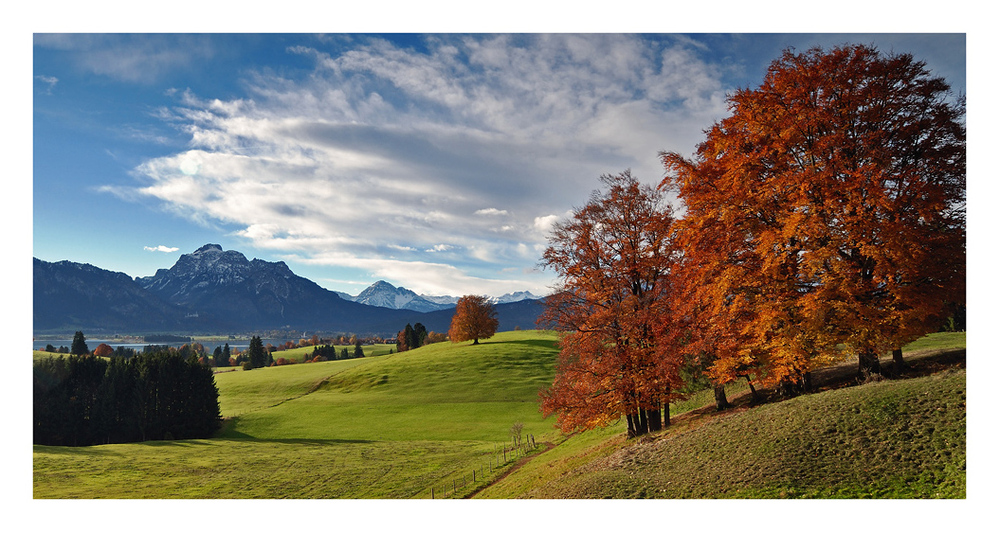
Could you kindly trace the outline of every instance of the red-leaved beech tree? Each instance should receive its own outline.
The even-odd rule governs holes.
[[[452,342],[459,342],[473,340],[474,345],[479,344],[479,340],[492,337],[497,331],[499,324],[495,307],[485,296],[473,295],[468,295],[460,298],[456,305],[456,310],[452,320],[448,335]]]
[[[567,432],[600,426],[626,418],[629,437],[661,429],[660,409],[666,409],[680,387],[680,357],[657,348],[657,331],[664,317],[670,316],[668,275],[674,258],[671,225],[674,219],[659,190],[639,182],[628,172],[600,177],[607,190],[594,192],[586,206],[575,211],[572,219],[556,225],[543,256],[543,265],[557,272],[559,283],[556,293],[548,298],[540,322],[563,332],[554,385],[541,393],[541,409],[546,416],[555,414],[562,430]]]
[[[771,65],[760,88],[738,90],[729,100],[732,115],[710,128],[693,161],[671,152],[661,154],[668,173],[661,186],[676,192],[685,205],[685,258],[691,260],[694,299],[703,314],[703,334],[717,345],[713,372],[717,379],[733,379],[750,369],[771,383],[792,381],[835,355],[838,343],[859,359],[859,373],[880,373],[879,356],[937,329],[955,305],[965,305],[965,99],[954,98],[944,80],[930,75],[923,63],[906,54],[884,54],[869,46],[849,46],[826,51],[816,48],[800,54],[787,51]]]

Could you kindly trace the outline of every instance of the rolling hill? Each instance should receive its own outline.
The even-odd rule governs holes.
[[[34,498],[228,498],[424,498],[437,497],[520,498],[965,498],[965,375],[963,334],[936,334],[947,341],[918,357],[927,342],[904,349],[912,365],[909,377],[829,390],[782,401],[712,413],[710,390],[677,407],[674,425],[659,433],[627,442],[621,424],[570,436],[559,435],[537,410],[537,390],[551,383],[557,349],[553,332],[524,331],[501,333],[480,345],[441,343],[387,356],[217,374],[223,413],[230,420],[215,439],[155,442],[76,448],[34,446]],[[507,452],[513,426],[518,424],[541,445],[521,466]],[[950,360],[933,355],[952,348]]]

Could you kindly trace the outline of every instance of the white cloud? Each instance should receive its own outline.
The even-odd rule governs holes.
[[[561,218],[557,215],[546,215],[544,216],[536,217],[533,224],[536,231],[547,236],[550,233],[555,225]]]
[[[705,126],[724,111],[718,74],[680,44],[664,46],[627,35],[523,35],[488,37],[435,37],[428,40],[426,54],[372,39],[338,55],[299,46],[289,51],[316,60],[315,72],[294,80],[263,72],[247,75],[252,82],[246,97],[225,101],[178,92],[179,105],[163,116],[192,136],[189,151],[149,160],[134,170],[142,184],[133,190],[105,188],[122,197],[152,197],[186,218],[230,225],[257,248],[297,253],[301,260],[364,268],[432,294],[454,293],[446,284],[514,289],[538,282],[538,277],[495,279],[501,271],[513,267],[528,270],[538,261],[527,256],[545,242],[558,214],[584,201],[600,175],[630,168],[639,178],[656,183],[663,173],[656,153],[662,149],[691,152]],[[439,263],[443,250],[452,264]]]
[[[42,75],[37,75],[33,77],[39,81],[46,85],[45,94],[51,95],[52,91],[59,80],[55,77]]]
[[[152,83],[168,71],[185,68],[193,62],[214,55],[209,36],[188,34],[133,35],[121,34],[96,34],[34,34],[34,45],[66,51],[73,55],[73,64],[80,69],[122,81],[141,83]]]
[[[154,247],[144,246],[143,249],[147,251],[155,252],[159,252],[170,253],[175,252],[179,250],[179,248],[173,247],[168,247],[163,245],[159,245]]]
[[[490,208],[480,209],[475,212],[475,214],[479,215],[494,216],[507,215],[508,211],[495,208]]]

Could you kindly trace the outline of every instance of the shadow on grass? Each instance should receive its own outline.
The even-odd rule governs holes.
[[[262,443],[295,444],[325,445],[338,444],[369,444],[377,442],[372,440],[354,439],[319,439],[299,438],[275,439],[257,438],[247,434],[236,431],[231,431],[223,435],[217,437],[212,440],[227,440],[250,441]]]
[[[108,448],[109,445],[85,446],[51,446],[35,444],[32,451],[48,454],[60,454],[78,456],[82,455],[101,456],[113,456],[122,455],[118,451]]]
[[[547,349],[554,349],[558,347],[557,340],[539,339],[524,339],[520,340],[481,340],[480,345],[496,344],[525,345]]]
[[[859,376],[857,361],[846,361],[839,364],[817,370],[812,372],[812,390],[807,392],[797,391],[790,394],[780,391],[773,387],[758,389],[756,399],[748,391],[729,398],[730,408],[718,412],[714,403],[676,415],[674,419],[684,420],[699,416],[712,416],[754,407],[766,404],[780,402],[802,394],[811,394],[833,389],[856,386],[865,383]],[[898,369],[893,362],[884,358],[881,362],[883,374],[879,379],[896,380],[924,377],[948,368],[966,368],[966,348],[956,348],[954,349],[935,349],[923,350],[904,358],[904,366]]]
[[[237,421],[234,417],[224,420],[222,425],[212,438],[212,440],[225,440],[248,441],[267,443],[306,444],[315,444],[319,445],[332,444],[366,444],[375,442],[377,441],[354,439],[317,439],[299,438],[277,439],[263,439],[241,432],[236,429]]]

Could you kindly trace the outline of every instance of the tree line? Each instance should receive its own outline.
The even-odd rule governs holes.
[[[34,444],[76,446],[156,440],[208,438],[219,428],[220,420],[219,394],[211,368],[205,366],[193,358],[186,359],[176,352],[159,351],[138,354],[132,358],[114,357],[108,359],[87,355],[73,355],[43,358],[35,361],[33,369],[33,440]]]
[[[884,54],[869,46],[846,46],[829,50],[787,51],[770,65],[763,83],[756,89],[740,89],[728,98],[731,115],[710,127],[692,159],[671,151],[659,154],[667,174],[657,187],[642,184],[628,172],[600,177],[603,185],[572,218],[555,226],[541,263],[558,274],[559,288],[548,300],[540,321],[564,332],[555,380],[541,395],[543,414],[555,414],[563,431],[587,429],[625,418],[630,437],[669,425],[669,404],[681,396],[693,369],[700,369],[716,389],[719,408],[727,404],[722,386],[738,379],[792,393],[810,389],[810,371],[848,356],[857,358],[859,376],[883,373],[878,356],[892,352],[895,365],[903,365],[901,347],[951,321],[965,322],[965,97],[953,98],[948,85],[907,54]],[[676,212],[667,201],[668,193],[680,200]]]
[[[447,334],[437,333],[432,331],[428,332],[423,324],[418,323],[412,327],[409,323],[397,335],[397,351],[402,352],[428,344],[442,342],[449,340],[454,343],[472,340],[474,345],[478,345],[480,339],[486,339],[494,336],[499,326],[496,308],[486,296],[474,295],[465,295],[457,301],[455,311]]]
[[[429,344],[447,341],[448,337],[444,334],[432,331],[428,331],[422,323],[417,323],[414,325],[407,323],[405,328],[397,333],[396,344],[396,352],[402,352],[417,348]]]
[[[340,347],[332,345],[315,346],[312,352],[313,360],[323,361],[342,360],[357,358],[364,358],[364,353],[361,341],[356,339],[353,350],[349,351],[347,347]]]

